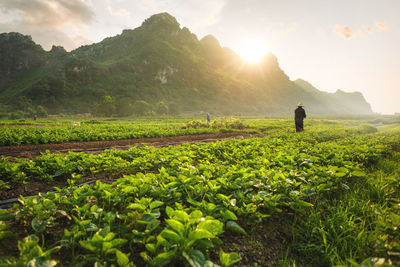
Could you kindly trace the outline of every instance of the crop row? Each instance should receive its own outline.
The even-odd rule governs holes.
[[[89,121],[83,122],[78,126],[73,126],[64,121],[49,126],[49,122],[45,122],[41,125],[31,126],[21,125],[17,127],[0,126],[0,146],[14,145],[60,143],[71,142],[94,141],[115,140],[173,136],[225,132],[242,131],[252,133],[280,131],[289,132],[293,132],[293,122],[288,120],[269,120],[249,119],[244,121],[236,119],[220,119],[214,120],[209,123],[198,121],[190,121],[188,122],[177,119],[176,120],[154,121],[121,122]],[[324,127],[324,121],[312,120],[307,124],[320,126]],[[357,126],[355,129],[348,129],[349,131],[364,130]]]
[[[149,147],[133,148],[129,151],[107,151],[99,155],[88,155],[81,153],[71,153],[67,156],[48,153],[32,161],[32,169],[41,170],[36,173],[22,168],[27,160],[9,161],[5,159],[1,164],[9,164],[9,170],[15,168],[15,175],[24,175],[28,178],[60,174],[106,171],[111,175],[117,172],[129,173],[112,184],[98,182],[94,185],[75,186],[71,179],[69,187],[58,189],[56,193],[49,193],[26,199],[22,198],[21,203],[8,211],[1,212],[0,239],[4,248],[2,262],[10,264],[25,263],[45,263],[52,266],[57,262],[79,266],[95,263],[99,266],[117,265],[121,266],[140,265],[159,266],[167,264],[175,265],[185,263],[194,266],[216,266],[216,260],[223,266],[228,266],[240,260],[240,254],[233,252],[225,252],[219,249],[224,232],[246,234],[244,224],[252,224],[263,220],[276,213],[287,212],[304,213],[312,204],[313,199],[334,194],[349,189],[348,182],[355,177],[362,179],[365,175],[364,168],[373,164],[400,141],[398,132],[389,133],[365,134],[354,136],[349,134],[340,139],[335,138],[337,131],[320,132],[322,142],[314,141],[318,131],[299,135],[293,134],[282,134],[261,138],[182,146],[157,149]],[[8,237],[22,227],[26,229],[28,236],[22,237],[7,250]],[[17,246],[21,255],[8,255],[8,251],[13,251]],[[218,251],[219,259],[210,258],[211,251]],[[5,172],[6,178],[14,179]]]
[[[224,154],[229,155],[235,150],[236,143],[249,142],[246,140],[211,144],[209,145],[202,144],[188,147],[185,145],[177,147],[172,147],[160,149],[150,147],[132,148],[127,152],[107,150],[99,155],[87,154],[83,152],[79,153],[70,152],[66,155],[47,152],[38,157],[31,159],[20,158],[12,159],[5,157],[0,158],[0,188],[4,188],[8,184],[33,181],[40,181],[49,182],[55,179],[70,179],[74,177],[87,176],[93,176],[100,172],[114,177],[139,172],[155,172],[162,167],[166,167],[170,168],[185,163],[191,164],[210,158],[213,162],[221,156],[218,151],[221,150]],[[313,145],[317,142],[325,142],[338,139],[343,140],[344,137],[354,135],[354,129],[349,133],[347,129],[329,130],[322,128],[316,127],[306,134],[299,136],[291,134],[286,134],[282,131],[278,134],[267,137],[262,139],[262,144],[267,143],[270,149],[278,150],[284,153],[288,149],[287,145],[293,145],[293,143],[303,143],[309,145]],[[240,151],[249,157],[250,154],[258,152],[252,146],[248,146],[254,151]],[[213,152],[209,151],[209,148],[215,146],[222,147]],[[367,133],[369,129],[358,128],[357,133],[362,132]],[[264,151],[264,155],[270,152]],[[276,155],[272,154],[270,155],[276,158]]]

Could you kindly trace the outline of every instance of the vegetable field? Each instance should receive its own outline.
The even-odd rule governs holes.
[[[93,125],[82,128],[66,126],[46,127],[43,132],[36,132],[29,127],[2,128],[3,145],[42,142],[82,141],[86,138],[133,138],[140,135],[155,136],[202,133],[225,130],[264,134],[264,137],[239,139],[156,148],[151,146],[131,147],[128,151],[108,150],[95,154],[70,152],[66,154],[46,152],[32,159],[4,157],[0,159],[0,186],[3,196],[15,188],[28,187],[36,183],[48,184],[52,189],[32,197],[21,197],[17,203],[0,211],[0,265],[29,266],[194,266],[333,266],[400,265],[400,126],[395,124],[381,129],[358,122],[311,120],[303,133],[295,134],[292,121],[251,119],[244,121],[234,121],[208,125],[197,122],[177,122],[159,130],[145,125],[127,129],[122,123],[101,126]],[[54,140],[54,131],[60,130],[60,138]],[[83,131],[82,135],[72,135],[76,129]],[[50,137],[44,137],[47,130]]]

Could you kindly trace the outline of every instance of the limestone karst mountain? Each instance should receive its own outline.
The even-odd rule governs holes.
[[[279,66],[277,58],[272,54],[267,54],[259,65],[246,63],[233,51],[220,45],[217,39],[210,35],[199,40],[188,28],[180,26],[174,17],[166,13],[161,13],[152,16],[144,21],[139,28],[125,30],[119,35],[107,38],[98,43],[80,47],[68,53],[63,48],[54,46],[50,51],[45,51],[28,36],[17,33],[0,33],[0,103],[4,109],[14,110],[29,105],[42,105],[51,112],[70,112],[74,113],[93,112],[105,96],[110,96],[118,107],[144,100],[152,106],[162,100],[175,113],[207,111],[229,114],[291,114],[297,102],[301,101],[314,113],[335,113],[368,114],[373,112],[361,93],[347,93],[340,91],[333,94],[320,91],[303,80],[291,81]]]

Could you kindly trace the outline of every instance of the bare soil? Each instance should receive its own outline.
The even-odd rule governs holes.
[[[273,216],[260,223],[249,225],[245,222],[242,221],[238,223],[246,230],[247,235],[245,235],[230,231],[225,232],[221,237],[223,243],[221,247],[224,252],[238,252],[242,258],[240,262],[234,265],[242,267],[249,266],[278,266],[283,265],[279,262],[284,258],[289,240],[290,240],[290,235],[287,231],[290,227],[290,216],[284,216],[281,214]],[[214,258],[215,254],[210,257]],[[216,258],[215,262],[219,262]]]
[[[139,146],[143,144],[160,147],[185,143],[202,142],[209,142],[232,138],[244,138],[252,136],[247,133],[234,132],[232,133],[202,134],[198,135],[175,136],[171,137],[153,138],[149,138],[127,139],[123,140],[101,141],[77,142],[54,144],[25,145],[15,146],[4,146],[0,147],[0,156],[25,157],[29,158],[34,157],[47,150],[54,152],[83,151],[99,151],[112,148],[121,149],[127,149],[131,146]]]
[[[33,158],[39,156],[41,152],[48,150],[58,153],[65,153],[69,151],[84,151],[87,153],[99,153],[105,149],[111,148],[116,149],[126,150],[130,147],[145,144],[157,147],[173,145],[179,145],[184,143],[207,142],[213,142],[226,139],[235,138],[247,138],[252,136],[246,133],[236,133],[209,134],[181,136],[158,138],[146,138],[122,140],[108,141],[80,142],[56,144],[29,145],[13,146],[6,146],[0,147],[0,156],[13,156],[8,160],[12,160],[17,157]],[[17,184],[13,184],[11,188],[0,190],[0,201],[13,198],[17,198],[20,196],[29,196],[36,195],[41,192],[53,191],[55,186],[61,188],[68,185],[66,180],[59,176],[58,179],[48,183],[35,181],[30,181],[26,184],[22,183]],[[94,180],[98,180],[106,182],[119,177],[99,173],[91,177],[84,177],[83,182]]]

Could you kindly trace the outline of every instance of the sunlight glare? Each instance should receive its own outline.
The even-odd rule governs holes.
[[[246,61],[256,63],[260,62],[263,57],[266,53],[267,52],[264,45],[261,44],[261,42],[253,41],[248,41],[240,48],[238,52],[242,58]]]

